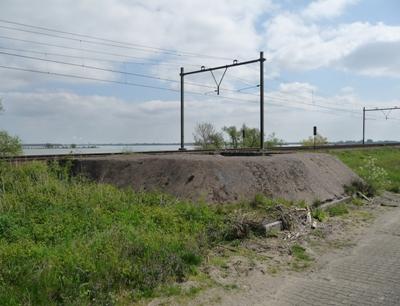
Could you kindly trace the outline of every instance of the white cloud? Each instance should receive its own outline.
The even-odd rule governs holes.
[[[303,10],[302,15],[306,18],[312,19],[313,20],[325,18],[332,18],[340,16],[345,10],[348,6],[356,4],[360,0],[318,0],[312,2]]]
[[[309,70],[323,67],[340,68],[336,64],[360,48],[379,42],[386,43],[400,42],[400,26],[389,26],[382,23],[372,24],[365,22],[357,22],[346,24],[342,24],[335,27],[327,27],[312,23],[308,23],[299,15],[288,13],[284,13],[275,17],[266,24],[266,34],[268,51],[271,55],[273,62],[282,69],[286,69]],[[363,69],[353,67],[352,71],[357,73]]]
[[[386,76],[400,77],[400,41],[395,42],[376,42],[360,46],[360,47],[350,54],[342,59],[338,64],[343,66],[348,71],[357,71],[363,75],[375,77]]]
[[[26,142],[41,142],[74,143],[79,139],[81,143],[94,142],[179,142],[179,101],[168,101],[152,100],[139,103],[111,97],[90,95],[84,96],[65,92],[43,92],[29,93],[15,92],[2,95],[4,99],[5,113],[1,116],[0,129],[5,127],[13,134],[19,135]],[[361,117],[361,106],[366,103],[348,88],[334,96],[325,96],[320,94],[317,88],[307,83],[293,83],[289,84],[281,84],[280,89],[269,93],[265,96],[266,134],[275,131],[281,137],[292,142],[308,136],[309,128],[316,124],[332,139],[358,139],[358,131],[356,127]],[[259,127],[259,105],[257,101],[253,103],[212,97],[198,98],[188,97],[185,109],[185,132],[187,141],[191,141],[195,124],[199,122],[211,122],[219,129],[226,125],[234,125],[239,126],[244,123],[253,127]],[[397,135],[390,121],[377,127],[376,134],[395,139]],[[356,113],[336,111],[335,108],[356,111]],[[329,108],[321,108],[317,105],[324,105]],[[370,106],[378,105],[370,102]],[[310,90],[315,92],[312,97]],[[391,101],[388,106],[396,102]]]
[[[119,0],[77,1],[73,6],[66,0],[36,2],[23,0],[2,0],[0,10],[8,19],[74,32],[169,49],[175,49],[202,54],[211,54],[228,58],[249,59],[257,57],[259,49],[264,49],[268,59],[266,69],[267,77],[277,76],[281,70],[289,74],[293,70],[307,71],[320,68],[338,69],[370,76],[399,76],[399,61],[400,26],[391,26],[381,23],[357,22],[327,25],[324,19],[337,17],[356,1],[315,1],[303,9],[289,12],[281,5],[279,12],[270,0],[241,1],[223,0],[219,1],[209,0],[133,1]],[[0,121],[1,126],[22,137],[24,141],[85,142],[128,142],[177,141],[179,137],[179,101],[165,98],[160,92],[160,99],[147,99],[139,93],[134,102],[123,99],[117,90],[107,96],[89,94],[94,91],[84,81],[2,70],[1,88],[6,110]],[[373,101],[362,101],[355,91],[347,87],[334,96],[325,96],[312,84],[300,81],[281,84],[279,88],[266,95],[266,107],[267,132],[276,131],[280,137],[292,141],[307,137],[313,124],[317,124],[329,138],[359,138],[359,131],[353,128],[358,117],[334,115],[329,109],[318,109],[311,103],[357,110],[366,103],[375,106]],[[0,46],[32,49],[39,52],[68,54],[75,57],[67,60],[75,63],[156,75],[177,80],[180,65],[190,69],[228,63],[225,59],[168,56],[139,50],[100,46],[40,36],[1,29],[1,35],[73,46],[78,50],[63,50],[55,47],[13,42],[0,39]],[[210,96],[188,96],[186,102],[186,134],[189,141],[196,122],[209,121],[218,126],[248,124],[258,128],[258,103],[223,100]],[[50,63],[0,56],[0,64],[115,80],[120,76],[110,73]],[[228,71],[222,86],[229,89],[244,87],[258,83],[258,68],[243,67]],[[126,62],[135,61],[126,57],[86,53],[84,49],[113,52],[153,60],[160,60],[169,65],[150,67],[89,60],[85,57],[97,57]],[[187,81],[206,83],[215,86],[210,75],[188,77]],[[200,88],[187,83],[186,90],[205,92],[214,88]],[[133,78],[127,79],[156,86],[160,83]],[[384,134],[385,126],[378,126],[375,133],[390,136],[392,131]],[[79,95],[63,88],[76,88],[88,95]],[[37,55],[49,59],[66,59],[48,55]],[[179,84],[160,84],[177,88]],[[55,80],[60,91],[53,90]],[[244,96],[250,100],[257,100],[254,96]],[[259,19],[272,15],[269,21]],[[231,96],[229,91],[223,91],[223,95]],[[398,102],[395,98],[388,106]],[[32,92],[27,90],[37,88]]]

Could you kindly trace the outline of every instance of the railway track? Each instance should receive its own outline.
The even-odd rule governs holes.
[[[242,149],[205,150],[192,150],[182,151],[178,150],[172,151],[153,151],[131,152],[135,154],[150,154],[154,155],[161,154],[211,154],[215,155],[217,154],[227,156],[255,156],[276,154],[293,153],[301,151],[320,151],[342,149],[364,149],[380,147],[400,147],[400,142],[392,142],[394,143],[362,144],[329,145],[317,146],[296,146],[278,147],[261,150],[252,148]],[[90,153],[84,154],[80,153],[76,154],[64,154],[42,155],[27,155],[21,156],[1,157],[0,160],[11,162],[44,161],[72,159],[96,157],[120,156],[130,154],[122,152],[120,153]]]

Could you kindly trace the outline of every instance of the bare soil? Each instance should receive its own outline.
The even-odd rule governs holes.
[[[74,167],[75,173],[80,173],[95,181],[113,184],[119,187],[131,187],[137,191],[155,191],[167,193],[180,198],[211,203],[236,202],[252,199],[257,194],[263,194],[268,197],[297,201],[305,200],[310,203],[317,200],[323,202],[341,198],[344,194],[343,186],[358,178],[356,174],[336,158],[328,154],[316,153],[292,153],[267,156],[230,157],[217,155],[183,154],[149,155],[134,154],[121,156],[88,158],[74,160]]]

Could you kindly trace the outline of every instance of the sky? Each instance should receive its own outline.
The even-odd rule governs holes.
[[[5,110],[0,116],[0,128],[20,137],[24,143],[91,143],[180,142],[180,105],[179,78],[180,66],[187,71],[256,59],[263,50],[265,58],[265,135],[273,133],[285,141],[294,142],[311,136],[313,125],[330,140],[360,140],[362,136],[362,108],[400,106],[400,2],[396,0],[282,0],[168,0],[84,0],[78,1],[56,0],[1,0],[0,5],[0,97]],[[215,93],[216,85],[210,72],[185,76],[185,141],[192,142],[195,124],[210,121],[218,130],[225,126],[242,126],[259,127],[259,64],[229,68],[221,83],[220,96]],[[366,139],[400,141],[400,109],[389,112],[367,112]],[[215,71],[215,78],[219,81],[224,71]]]

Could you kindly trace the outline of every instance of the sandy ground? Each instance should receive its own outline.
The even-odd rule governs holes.
[[[341,198],[344,194],[343,186],[358,178],[352,171],[337,159],[329,154],[317,153],[293,153],[267,156],[237,157],[229,157],[218,155],[183,154],[151,155],[140,155],[136,154],[120,156],[88,158],[75,160],[75,173],[82,173],[88,177],[99,182],[111,183],[119,187],[130,187],[138,191],[158,191],[168,193],[181,198],[210,203],[236,202],[253,199],[256,194],[263,194],[269,197],[298,201],[305,200],[311,203],[317,200],[324,202],[330,200]]]
[[[400,204],[400,195],[387,193],[375,199],[373,203],[354,208],[348,215],[330,218],[325,224],[320,223],[318,228],[297,234],[284,232],[273,237],[248,239],[239,247],[231,248],[222,246],[216,249],[209,262],[202,270],[213,280],[207,287],[195,295],[156,299],[148,303],[148,305],[353,305],[400,305],[400,207],[392,207]],[[304,246],[311,259],[310,261],[302,261],[295,258],[289,250],[295,243]],[[189,281],[183,286],[200,286],[197,281]],[[390,207],[383,207],[382,203],[388,203]]]

